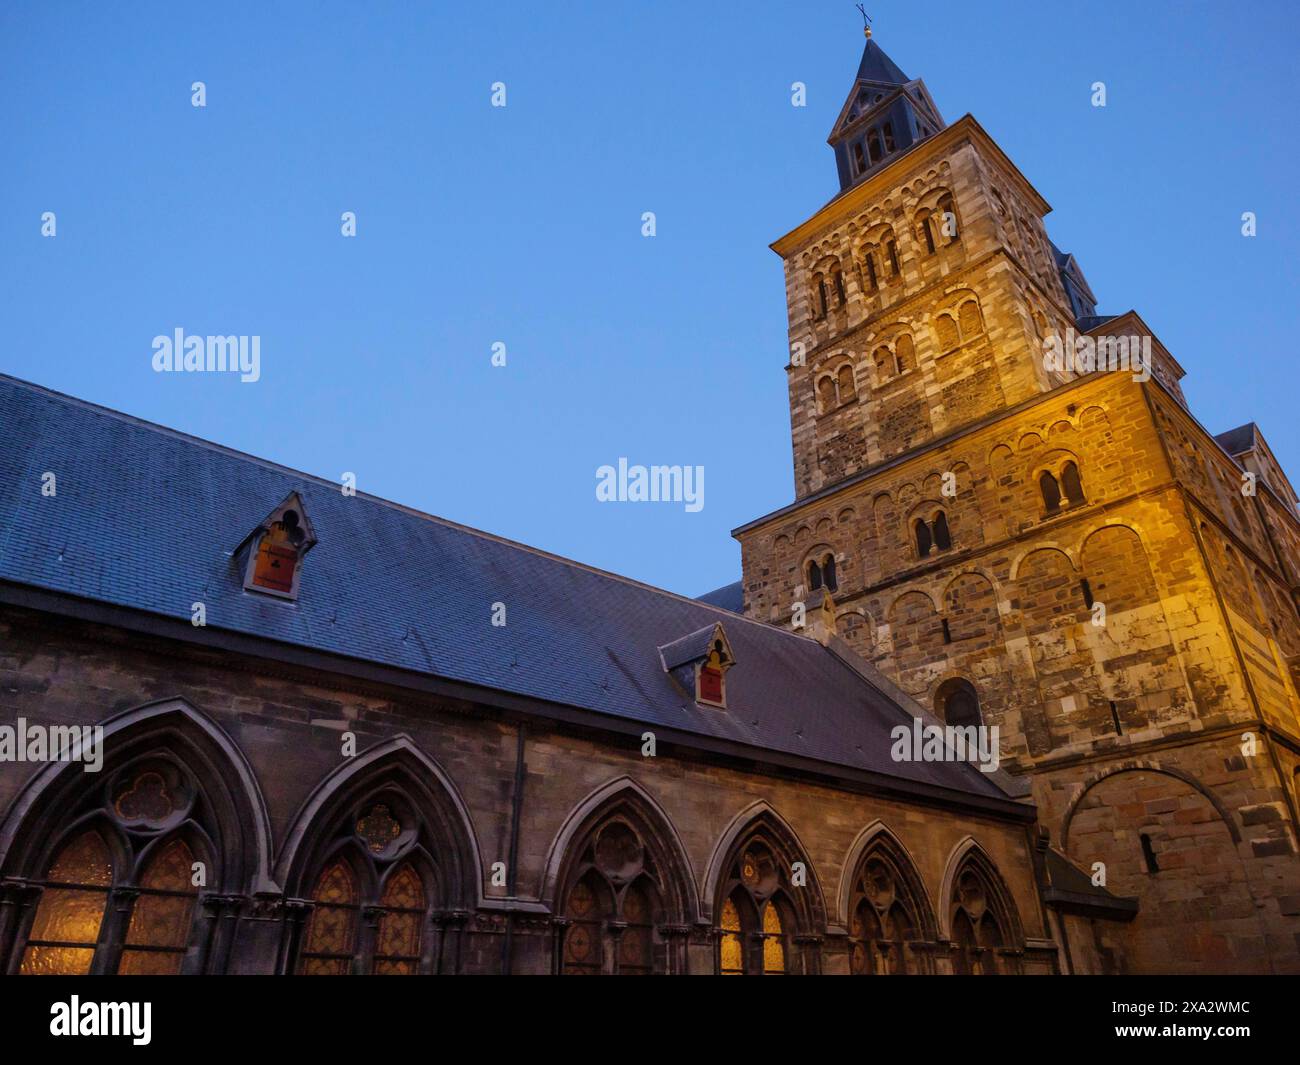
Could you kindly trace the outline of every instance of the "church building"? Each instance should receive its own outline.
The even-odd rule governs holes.
[[[773,246],[784,262],[790,324],[789,395],[797,499],[741,528],[742,580],[691,600],[9,377],[0,376],[0,960],[6,974],[1045,974],[1167,972],[1300,973],[1300,864],[1296,854],[1300,743],[1300,521],[1295,494],[1255,425],[1212,436],[1186,409],[1179,365],[1134,312],[1103,316],[1078,263],[1045,236],[1046,203],[970,115],[948,125],[922,82],[905,76],[871,38],[831,137],[840,193]],[[992,735],[997,756],[981,760],[953,741]],[[1050,359],[1051,338],[1070,337],[1066,358]]]

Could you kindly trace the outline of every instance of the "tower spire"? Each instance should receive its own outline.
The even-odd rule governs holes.
[[[829,139],[835,151],[841,189],[847,189],[907,148],[943,128],[944,122],[922,82],[905,74],[873,39],[870,20],[862,4],[857,4],[864,21],[865,44],[853,86]]]

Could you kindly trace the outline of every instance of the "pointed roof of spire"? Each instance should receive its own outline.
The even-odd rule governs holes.
[[[910,79],[887,55],[872,38],[868,35],[856,77],[861,80],[898,85],[906,84]]]

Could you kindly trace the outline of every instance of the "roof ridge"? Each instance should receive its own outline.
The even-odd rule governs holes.
[[[594,575],[611,579],[717,613],[728,619],[739,621],[809,642],[818,643],[814,638],[753,619],[724,608],[536,547],[423,511],[407,505],[362,491],[356,491],[356,497],[456,530],[576,568]],[[82,408],[182,440],[292,476],[301,478],[335,491],[340,487],[337,482],[158,423],[0,372],[0,380],[61,401]]]

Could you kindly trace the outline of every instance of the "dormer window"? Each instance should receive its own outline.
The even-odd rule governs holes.
[[[735,661],[729,642],[719,622],[659,648],[664,669],[684,688],[689,690],[698,704],[726,708],[725,675]]]
[[[248,551],[244,585],[245,590],[291,599],[296,599],[302,558],[317,541],[303,509],[301,499],[296,492],[290,494],[246,539]]]

